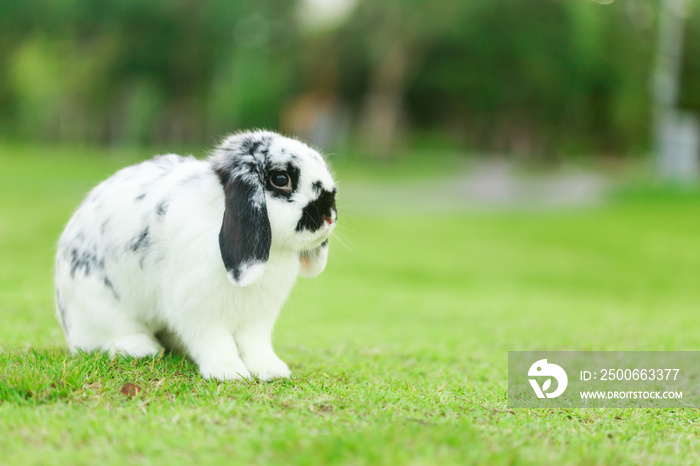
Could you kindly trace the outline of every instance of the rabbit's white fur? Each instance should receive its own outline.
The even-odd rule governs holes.
[[[160,354],[163,345],[185,352],[198,366],[203,377],[225,380],[254,376],[264,380],[291,375],[287,366],[275,353],[270,340],[275,320],[298,275],[314,277],[324,270],[328,252],[328,237],[336,225],[335,184],[322,157],[303,143],[268,132],[239,133],[224,140],[207,161],[167,154],[123,169],[93,189],[70,220],[59,240],[55,271],[57,315],[72,351],[106,351],[138,357]],[[296,187],[290,194],[270,186],[270,173],[287,173],[291,183],[296,172]]]

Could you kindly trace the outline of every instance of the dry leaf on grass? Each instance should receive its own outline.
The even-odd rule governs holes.
[[[143,389],[140,387],[132,383],[125,383],[121,389],[121,393],[125,395],[130,398],[136,397]]]

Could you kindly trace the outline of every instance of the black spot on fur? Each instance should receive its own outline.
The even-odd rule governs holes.
[[[260,140],[253,137],[249,137],[241,140],[241,148],[244,154],[254,155],[257,150],[261,144]]]
[[[257,175],[261,183],[265,183],[265,170],[269,156],[269,150],[274,138],[269,136],[248,135],[235,140],[237,144],[232,144],[221,148],[228,156],[221,166],[216,169],[217,174],[224,186],[228,183],[231,175],[233,172],[244,173],[251,175]]]
[[[296,231],[300,231],[304,229],[308,230],[312,232],[318,230],[324,223],[324,217],[331,217],[332,211],[336,211],[336,206],[335,201],[336,189],[329,191],[323,190],[317,199],[308,203],[303,209],[301,218],[296,227]]]
[[[149,248],[150,244],[149,227],[147,227],[142,231],[131,241],[131,249],[133,252],[137,252],[140,250],[145,250]]]
[[[326,247],[328,244],[328,239],[326,239],[321,245],[321,247]]]
[[[140,201],[144,199],[146,195],[146,193],[142,193],[134,198],[135,201]]]
[[[251,136],[244,138],[241,142],[241,148],[244,154],[253,155],[253,157],[256,153],[260,153],[263,156],[264,160],[267,160],[269,156],[269,149],[272,143],[272,137],[265,135],[267,136]]]
[[[158,218],[159,219],[160,219],[164,218],[167,212],[169,205],[168,201],[166,200],[162,200],[156,204],[156,214]]]
[[[312,187],[315,193],[319,193],[323,190],[323,186],[321,182],[319,181],[315,181],[317,182],[312,183]]]
[[[113,284],[106,274],[103,279],[103,284],[110,290],[117,301],[119,301],[120,297]]]
[[[68,253],[68,259],[70,262],[70,274],[73,279],[78,271],[82,271],[87,278],[94,271],[104,270],[104,258],[99,258],[95,253],[85,249],[81,249],[76,246],[71,248]]]
[[[151,243],[151,239],[149,233],[149,227],[145,227],[138,235],[131,240],[130,244],[130,248],[132,252],[140,254],[140,259],[139,263],[141,268],[143,269],[145,260],[150,248]]]

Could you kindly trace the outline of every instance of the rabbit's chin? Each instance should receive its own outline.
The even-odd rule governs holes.
[[[288,236],[283,240],[277,243],[283,250],[300,252],[303,251],[313,250],[321,246],[331,235],[337,226],[337,222],[332,222],[334,223],[324,225],[316,231],[311,232],[306,230],[302,231],[296,231],[292,234]],[[273,246],[275,245],[274,232],[273,233]]]
[[[321,230],[317,237],[310,245],[308,249],[315,249],[322,245],[326,241],[327,241],[330,236],[335,228],[336,224],[335,222],[330,225],[324,226]]]
[[[287,249],[298,251],[307,251],[316,249],[328,240],[334,228],[330,227],[321,232],[315,233],[304,238],[295,238],[295,241],[288,243]]]

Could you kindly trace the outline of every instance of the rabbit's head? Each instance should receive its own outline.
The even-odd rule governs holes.
[[[230,281],[236,286],[245,286],[253,282],[263,273],[272,248],[294,252],[300,257],[300,271],[303,276],[316,276],[324,269],[327,256],[327,240],[337,223],[337,212],[335,202],[336,186],[322,156],[303,143],[271,132],[259,131],[236,134],[225,139],[215,150],[211,160],[225,192],[225,211],[219,237],[221,254]]]

